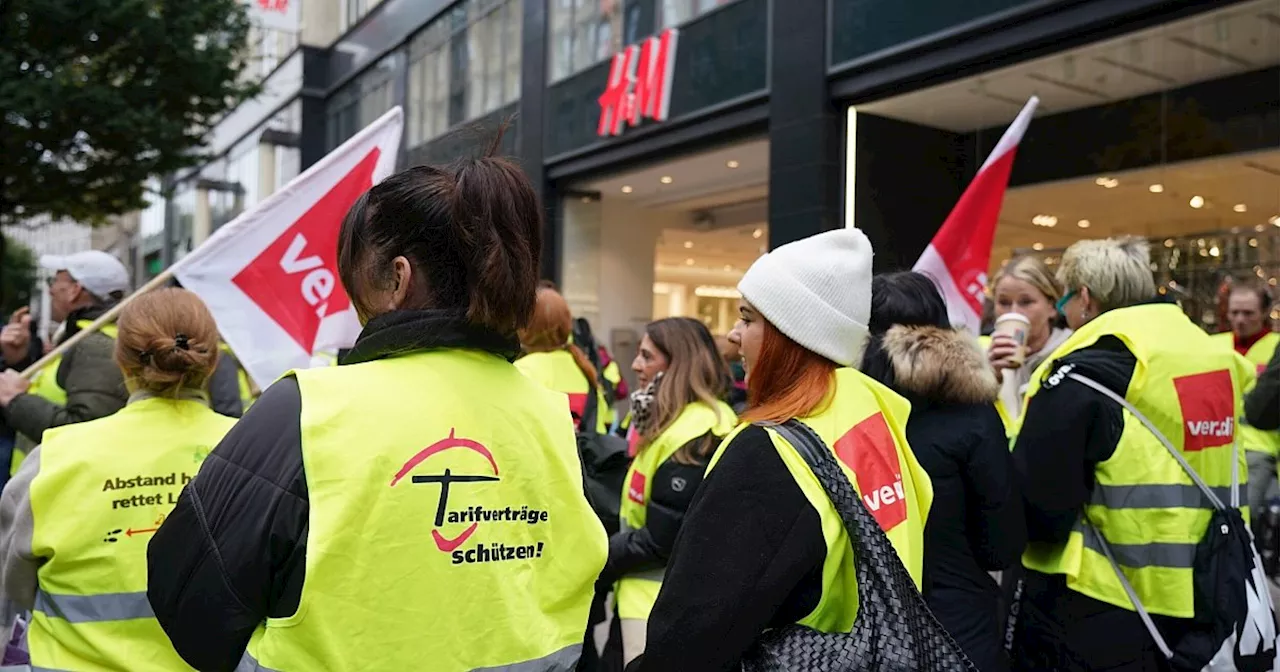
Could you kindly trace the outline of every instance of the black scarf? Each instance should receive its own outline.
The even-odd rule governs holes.
[[[513,361],[520,351],[519,339],[515,333],[505,334],[470,323],[462,312],[447,310],[401,310],[380,315],[369,320],[353,347],[341,359],[341,364],[356,364],[417,351],[439,349],[473,349],[491,353]]]

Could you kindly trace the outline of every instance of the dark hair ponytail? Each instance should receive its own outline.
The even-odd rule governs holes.
[[[534,308],[541,248],[542,210],[536,193],[523,171],[510,160],[494,156],[501,139],[501,130],[482,157],[461,161],[449,167],[419,166],[397,173],[370,189],[353,205],[340,229],[338,251],[339,272],[346,290],[362,315],[369,318],[378,311],[366,303],[369,288],[386,289],[392,280],[391,261],[398,255],[409,259],[415,277],[402,309],[432,308],[461,311],[474,324],[503,333],[513,333],[527,322]]]

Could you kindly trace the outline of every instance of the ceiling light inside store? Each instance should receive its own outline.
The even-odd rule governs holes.
[[[1109,189],[1117,187],[1120,183],[1117,179],[1106,177],[1100,177],[1095,180],[1095,184]]]
[[[1153,184],[1149,186],[1149,191],[1152,193],[1161,193],[1165,190],[1162,184]]]
[[[756,239],[760,239],[763,235],[764,231],[760,228],[755,228],[752,233],[752,237]]]
[[[686,258],[685,263],[686,265],[690,266],[694,265],[695,261],[693,258]]]
[[[1190,207],[1198,209],[1203,207],[1205,202],[1204,198],[1198,195],[1194,195],[1189,201]]]
[[[1265,225],[1260,224],[1254,227],[1256,232],[1261,232],[1265,231]]]
[[[1171,239],[1166,239],[1163,244],[1167,248],[1172,248],[1174,245],[1174,241]]]
[[[739,162],[735,160],[729,160],[726,164],[727,167],[731,169],[735,169],[739,167]]]
[[[1037,242],[1032,245],[1033,250],[1040,251],[1044,249],[1044,244],[1039,242]]]
[[[1255,238],[1250,238],[1248,241],[1248,245],[1251,247],[1256,248],[1258,245],[1258,240]]]
[[[1247,212],[1247,206],[1242,203],[1241,204],[1237,204],[1233,206],[1233,211],[1239,213],[1243,213]]]
[[[625,185],[621,187],[621,189],[622,193],[626,194],[630,194],[633,190],[631,186],[627,185]]]
[[[693,248],[694,244],[692,241],[685,241],[683,245],[685,249],[689,249]]]
[[[673,178],[670,176],[662,176],[659,181],[663,184],[670,184],[673,182]]]
[[[1055,216],[1049,215],[1039,214],[1033,217],[1032,221],[1034,225],[1051,228],[1055,226],[1058,220]]]
[[[1280,227],[1280,215],[1276,215],[1269,218],[1269,223],[1275,226]]]
[[[1084,229],[1089,228],[1091,224],[1089,220],[1085,219],[1082,219],[1077,222],[1077,227]]]
[[[1220,254],[1220,249],[1215,245],[1210,248],[1209,251],[1210,256],[1214,257],[1218,257]]]

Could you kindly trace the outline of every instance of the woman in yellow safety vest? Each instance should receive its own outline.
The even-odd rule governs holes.
[[[1001,387],[996,406],[1008,431],[1021,412],[1023,397],[1032,373],[1070,334],[1070,330],[1058,327],[1055,303],[1062,294],[1062,288],[1047,265],[1040,259],[1033,257],[1018,257],[1006,263],[995,276],[991,290],[995,318],[1011,313],[1017,313],[1027,318],[1029,323],[1025,343],[1025,358],[1020,364],[1014,357],[1019,345],[1009,336],[998,334],[981,339],[987,350],[988,359],[1001,377]]]
[[[638,670],[732,670],[761,634],[772,627],[796,623],[825,632],[849,632],[859,604],[850,539],[831,501],[804,458],[774,428],[743,423],[717,451],[682,528],[681,539],[668,562],[662,588],[650,617],[645,653]],[[909,449],[904,434],[910,406],[902,397],[855,369],[869,334],[872,248],[863,232],[842,228],[785,245],[757,259],[739,283],[741,318],[729,337],[740,345],[747,372],[750,405],[742,420],[748,423],[777,423],[797,419],[809,426],[836,455],[846,477],[862,494],[919,587],[923,558],[923,529],[931,498],[930,480]]]
[[[520,330],[519,335],[524,354],[514,363],[519,370],[545,387],[568,396],[569,410],[576,426],[580,427],[586,412],[591,409],[587,402],[591,394],[596,396],[595,411],[596,432],[603,433],[608,431],[608,410],[611,406],[598,382],[598,374],[584,352],[575,344],[571,342],[572,318],[567,302],[554,288],[543,286],[538,289],[536,305],[528,324]]]
[[[46,430],[42,443],[26,459],[0,499],[0,566],[6,596],[33,613],[27,637],[34,670],[127,670],[164,672],[188,669],[153,616],[147,597],[146,545],[171,510],[183,486],[195,476],[206,456],[235,422],[212,411],[204,388],[219,358],[216,325],[201,299],[186,290],[169,288],[146,293],[130,302],[119,316],[115,355],[130,394],[126,407],[106,418]]]
[[[148,594],[158,619],[182,657],[198,669],[465,672],[482,669],[572,671],[578,665],[594,584],[607,555],[607,536],[586,498],[574,433],[564,398],[525,376],[511,363],[520,351],[517,333],[534,314],[543,211],[528,179],[512,162],[487,155],[446,167],[418,166],[390,176],[356,199],[337,233],[336,270],[364,328],[340,365],[295,371],[273,383],[218,447],[150,545]]]
[[[1150,426],[1156,429],[1226,505],[1231,506],[1233,476],[1239,477],[1237,496],[1244,489],[1244,454],[1236,450],[1235,431],[1249,366],[1231,350],[1219,347],[1174,304],[1157,299],[1146,241],[1136,238],[1078,241],[1064,252],[1057,276],[1067,290],[1057,305],[1074,332],[1032,376],[1012,453],[1024,495],[1029,543],[1022,559],[1025,575],[1014,645],[1015,670],[1164,670],[1170,664],[1149,632],[1118,576],[1117,565],[1168,644],[1174,647],[1199,627],[1193,617],[1202,615],[1193,574],[1198,548],[1214,510]],[[1206,637],[1209,657],[1218,650]]]
[[[615,584],[615,602],[625,663],[643,652],[647,620],[661,586],[664,565],[713,451],[736,424],[738,418],[724,401],[731,376],[705,324],[691,318],[677,317],[654,321],[647,326],[633,365],[640,389],[632,393],[633,430],[638,439],[636,455],[624,481],[620,508],[622,529],[611,538],[609,558],[600,582]]]

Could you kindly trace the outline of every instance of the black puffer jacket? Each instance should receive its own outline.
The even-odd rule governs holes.
[[[999,588],[987,572],[1009,567],[1018,560],[1026,540],[1021,495],[1015,485],[1012,461],[1001,420],[993,405],[1000,385],[975,339],[961,332],[927,326],[918,327],[894,326],[883,336],[882,347],[891,364],[892,380],[885,381],[910,400],[912,407],[906,430],[911,449],[932,480],[934,495],[925,530],[923,591],[931,609],[979,669],[985,672],[1009,669],[1001,644],[1001,629],[998,619]]]

